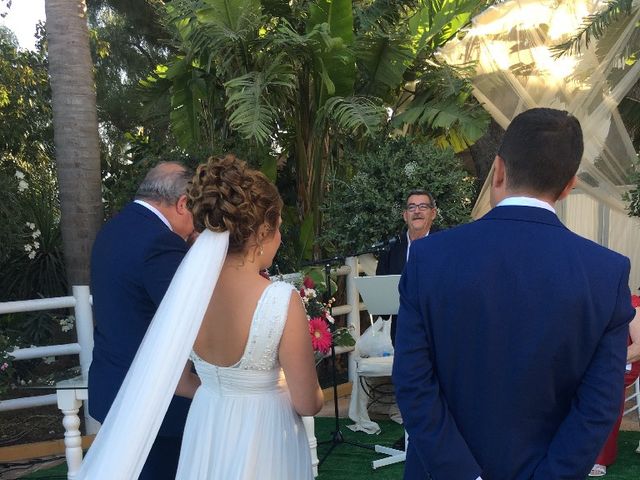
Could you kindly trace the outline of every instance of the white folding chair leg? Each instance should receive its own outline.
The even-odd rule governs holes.
[[[373,470],[384,466],[402,462],[406,460],[406,450],[408,446],[408,436],[405,430],[405,451],[399,450],[393,448],[387,447],[380,445],[375,445],[375,452],[382,453],[389,456],[386,458],[372,461]]]
[[[626,415],[636,410],[638,415],[639,425],[640,423],[640,378],[637,378],[633,385],[633,393],[625,398],[625,402],[635,401],[635,405],[629,408],[624,411],[623,415]]]
[[[317,440],[315,434],[315,418],[311,416],[302,416],[302,420],[306,433],[309,444],[313,474],[314,478],[318,476],[318,467],[319,461],[317,453]]]

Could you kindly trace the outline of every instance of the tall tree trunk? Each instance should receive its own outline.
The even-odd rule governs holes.
[[[95,87],[90,49],[85,0],[46,0],[45,5],[50,82],[51,80],[55,148],[61,207],[61,227],[68,281],[72,285],[88,285],[90,253],[93,241],[102,220],[100,157]]]

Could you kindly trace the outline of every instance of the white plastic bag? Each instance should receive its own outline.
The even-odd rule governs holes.
[[[394,354],[394,350],[392,345],[390,336],[391,320],[378,317],[376,321],[368,328],[365,331],[356,342],[356,349],[361,357],[379,357],[390,356]]]

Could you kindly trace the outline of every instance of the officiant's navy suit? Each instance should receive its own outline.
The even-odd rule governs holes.
[[[95,321],[93,359],[89,374],[89,396],[90,414],[100,422],[104,421],[150,323],[179,265],[187,251],[187,243],[169,228],[154,212],[137,203],[130,203],[101,229],[93,246],[91,264],[91,286]],[[174,396],[140,478],[159,479],[174,478],[179,454],[180,441],[190,403],[186,398]]]
[[[475,480],[480,474],[484,480],[529,480],[584,479],[611,429],[620,407],[629,320],[633,317],[628,284],[629,260],[567,230],[550,210],[528,206],[499,206],[477,221],[415,242],[400,283],[400,305],[393,372],[393,381],[409,439],[404,479]]]

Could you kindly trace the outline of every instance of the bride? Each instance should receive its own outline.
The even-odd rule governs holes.
[[[322,404],[305,312],[299,296],[291,285],[281,282],[268,282],[259,272],[270,265],[279,247],[282,202],[275,186],[262,174],[231,155],[212,159],[198,168],[188,193],[195,224],[203,230],[180,266],[158,310],[117,397],[78,474],[79,479],[135,479],[141,470],[188,357],[192,359],[202,383],[195,394],[185,428],[176,479],[188,480],[247,480],[255,478],[281,480],[309,480],[313,478],[308,444],[300,416],[317,414]]]

